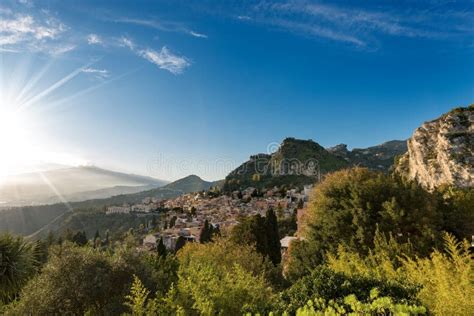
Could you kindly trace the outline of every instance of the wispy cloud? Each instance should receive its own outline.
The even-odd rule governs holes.
[[[200,38],[208,38],[208,36],[204,34],[193,31],[189,31],[189,34],[195,37]]]
[[[87,37],[87,41],[89,45],[93,45],[102,44],[103,42],[100,36],[96,34],[89,34]]]
[[[87,68],[82,68],[81,72],[94,75],[96,78],[100,79],[104,79],[110,77],[110,74],[108,70],[104,69],[95,69],[97,68],[85,67]]]
[[[37,17],[30,14],[16,14],[10,11],[3,10],[0,14],[0,43],[3,51],[17,52],[26,51],[40,51],[53,54],[60,54],[71,50],[76,46],[63,42],[58,42],[58,40],[69,28],[62,22],[45,11],[42,11]]]
[[[131,50],[133,51],[135,49],[135,45],[132,39],[128,38],[129,37],[122,36],[119,40],[119,45],[123,47],[127,47]]]
[[[156,51],[151,49],[147,49],[139,51],[139,55],[156,65],[160,68],[168,71],[174,74],[179,74],[183,72],[186,68],[190,66],[190,62],[184,57],[173,54],[167,47],[162,47],[161,51]]]
[[[129,48],[132,52],[154,64],[160,68],[168,71],[174,74],[181,74],[184,70],[190,66],[190,61],[185,57],[177,55],[173,53],[164,45],[159,52],[150,48],[138,48],[137,46],[131,38],[123,36],[119,39],[119,44],[120,46]]]
[[[381,3],[376,6],[367,4],[362,7],[360,2],[348,2],[343,4],[339,2],[295,0],[273,1],[254,0],[232,8],[229,14],[241,21],[269,26],[301,35],[327,39],[338,42],[348,43],[355,46],[369,48],[377,43],[380,36],[393,37],[420,38],[435,40],[455,40],[467,36],[472,36],[474,29],[472,22],[474,14],[466,3],[453,7],[446,11],[445,6],[454,1],[425,1],[415,6],[406,6],[387,3]]]
[[[162,21],[157,19],[148,19],[134,18],[122,17],[120,18],[112,19],[113,22],[118,23],[132,24],[151,28],[166,32],[175,32],[187,34],[199,38],[206,38],[209,37],[205,34],[191,30],[185,26],[181,23],[177,22]]]

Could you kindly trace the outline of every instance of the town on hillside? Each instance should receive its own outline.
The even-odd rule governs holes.
[[[146,222],[145,233],[141,250],[156,250],[161,239],[167,250],[176,251],[183,246],[185,242],[197,242],[201,240],[201,233],[207,224],[224,235],[229,233],[234,226],[238,224],[240,219],[258,214],[264,217],[267,209],[273,209],[279,219],[297,219],[301,217],[304,211],[312,185],[305,185],[302,190],[294,189],[284,189],[276,187],[269,189],[258,189],[250,186],[244,190],[238,190],[225,194],[216,188],[206,191],[185,194],[173,199],[163,200],[147,197],[140,203],[109,206],[105,210],[107,215],[116,214],[128,214],[133,213],[139,216],[145,216],[151,219]],[[289,236],[281,236],[282,251],[286,249],[290,241],[297,237]]]

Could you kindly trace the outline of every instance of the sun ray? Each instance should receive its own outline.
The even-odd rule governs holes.
[[[139,67],[137,68],[132,70],[124,73],[111,79],[103,81],[100,83],[82,90],[58,100],[51,102],[47,105],[42,108],[42,111],[46,111],[51,110],[60,106],[66,102],[68,102],[78,97],[80,97],[98,89],[105,85],[121,79],[143,68],[144,67]]]
[[[54,63],[55,59],[52,59],[42,67],[42,69],[33,76],[24,86],[18,94],[15,99],[16,104],[20,104],[22,103],[22,99],[37,83],[40,79],[42,79],[47,72]]]
[[[78,68],[49,87],[28,100],[20,105],[20,109],[23,110],[31,106],[60,87],[74,78],[79,74],[81,73],[83,68],[88,67],[93,63],[89,63],[79,68]]]

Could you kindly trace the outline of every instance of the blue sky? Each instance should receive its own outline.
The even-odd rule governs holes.
[[[454,107],[474,103],[474,2],[430,0],[410,1],[286,1],[7,1],[0,3],[0,85],[3,107],[19,110],[29,145],[35,144],[54,154],[42,156],[61,162],[89,163],[102,167],[173,180],[194,172],[206,179],[220,179],[254,153],[264,152],[287,136],[314,140],[326,147],[346,142],[350,148],[370,146],[394,139],[406,139],[423,122],[434,118]],[[34,150],[30,156],[41,156]]]

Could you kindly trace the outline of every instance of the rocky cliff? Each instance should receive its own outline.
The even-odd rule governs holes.
[[[407,152],[407,142],[402,140],[392,140],[394,141],[389,141],[382,144],[366,148],[355,148],[350,151],[347,149],[347,145],[342,144],[326,149],[330,152],[343,158],[352,166],[359,166],[366,167],[372,170],[387,172],[390,170],[394,163],[394,158]]]
[[[474,104],[464,108],[457,108],[443,115],[439,118],[425,123],[414,132],[412,136],[408,141],[408,152],[401,157],[396,167],[396,171],[405,177],[416,180],[427,189],[431,190],[443,184],[453,185],[459,187],[474,187],[474,181]]]

